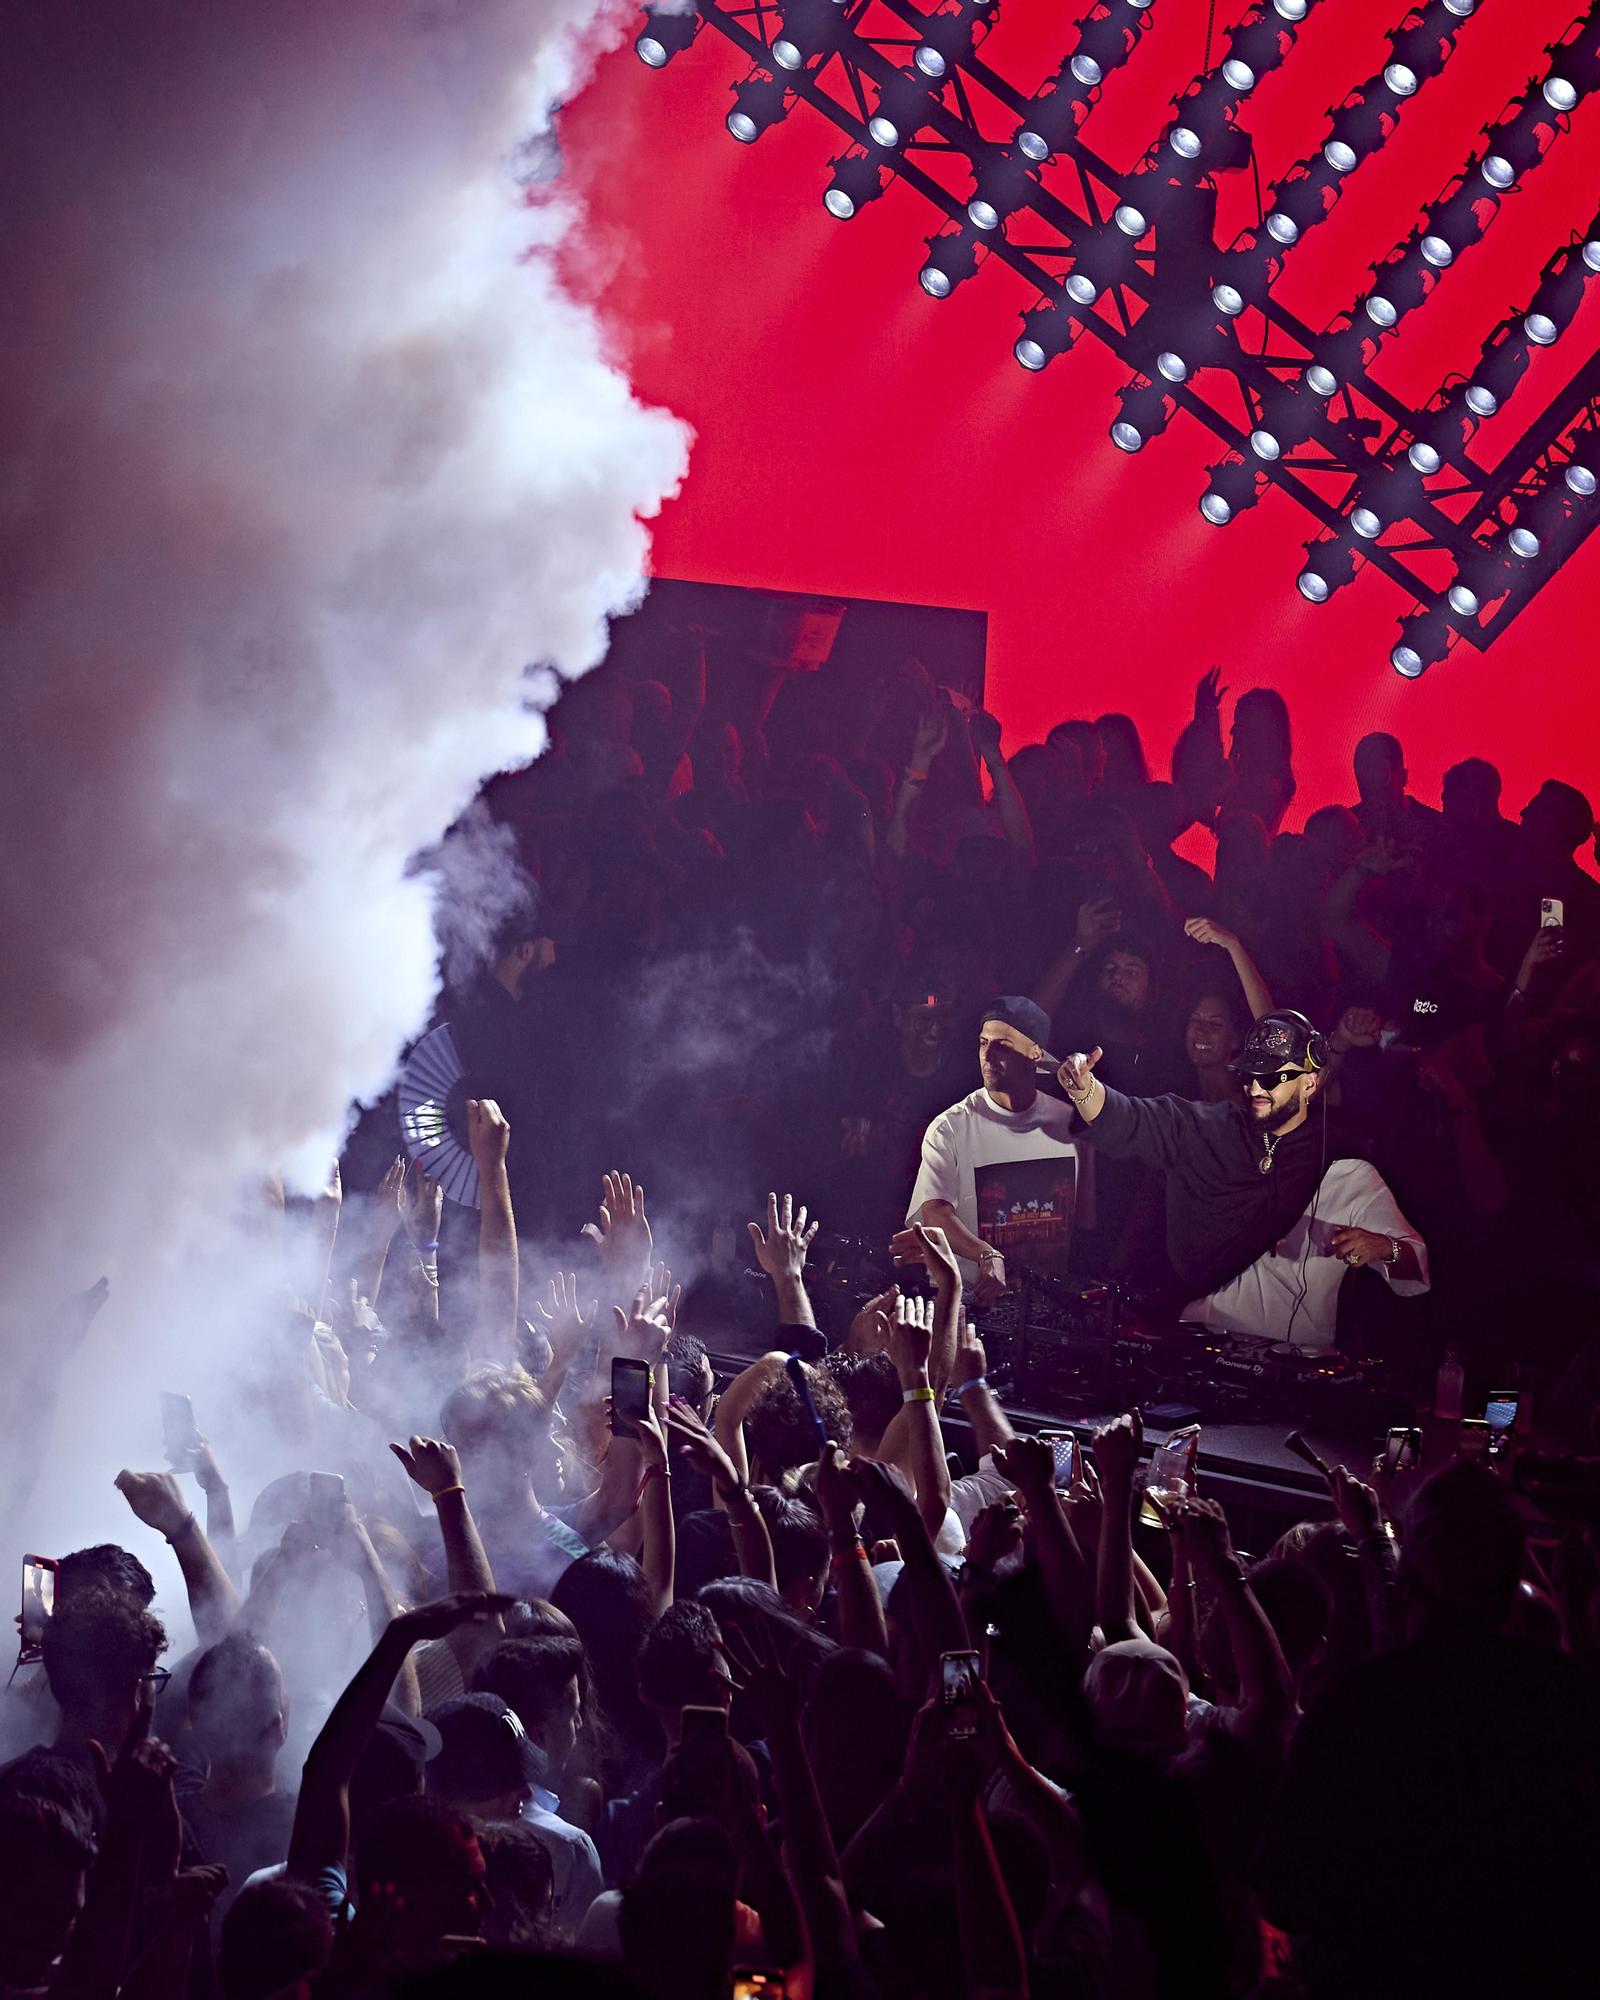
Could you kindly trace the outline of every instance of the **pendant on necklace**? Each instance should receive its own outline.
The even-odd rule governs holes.
[[[1262,1176],[1269,1175],[1273,1170],[1273,1156],[1275,1144],[1275,1140],[1268,1140],[1264,1154],[1258,1163],[1258,1171]]]

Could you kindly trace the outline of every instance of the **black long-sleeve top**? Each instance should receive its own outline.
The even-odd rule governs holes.
[[[1296,1218],[1307,1210],[1329,1159],[1348,1156],[1348,1146],[1330,1151],[1323,1110],[1314,1105],[1306,1122],[1277,1141],[1270,1173],[1260,1172],[1266,1141],[1241,1105],[1193,1101],[1173,1095],[1135,1099],[1106,1088],[1103,1109],[1080,1133],[1110,1158],[1129,1158],[1166,1176],[1166,1246],[1174,1270],[1194,1298],[1206,1295],[1230,1281],[1285,1235]]]

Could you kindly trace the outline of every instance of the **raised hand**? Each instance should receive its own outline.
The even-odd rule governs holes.
[[[1518,991],[1525,994],[1540,971],[1545,967],[1564,963],[1568,955],[1567,935],[1564,928],[1545,926],[1536,932],[1523,957],[1514,984]]]
[[[1167,1524],[1174,1537],[1181,1544],[1196,1582],[1215,1584],[1225,1581],[1238,1567],[1238,1559],[1233,1550],[1226,1516],[1218,1502],[1209,1499],[1191,1498],[1176,1503],[1167,1513]]]
[[[90,1287],[67,1296],[56,1308],[53,1317],[53,1328],[58,1344],[69,1353],[80,1344],[109,1297],[109,1279],[103,1276]]]
[[[1237,935],[1225,927],[1206,917],[1195,917],[1186,921],[1183,928],[1187,937],[1198,943],[1219,947],[1230,952],[1238,945]]]
[[[114,1482],[137,1519],[165,1536],[171,1536],[183,1528],[192,1517],[176,1475],[171,1472],[136,1472],[124,1469],[116,1477]]]
[[[1008,1499],[988,1504],[974,1517],[965,1552],[966,1562],[978,1571],[992,1574],[999,1564],[1014,1555],[1022,1544],[1022,1531],[1016,1506]]]
[[[1221,668],[1214,666],[1197,682],[1193,712],[1195,720],[1200,721],[1208,717],[1220,718],[1220,707],[1229,690],[1220,685]]]
[[[1103,896],[1084,902],[1076,911],[1074,943],[1083,954],[1091,953],[1119,931],[1121,922],[1120,909],[1112,896]]]
[[[649,1280],[651,1296],[662,1303],[664,1314],[669,1330],[675,1330],[682,1291],[681,1285],[674,1285],[670,1268],[663,1263],[657,1263]]]
[[[671,1398],[666,1413],[667,1437],[682,1459],[694,1469],[710,1479],[713,1485],[726,1494],[738,1488],[739,1480],[735,1467],[721,1445],[690,1406],[679,1398]]]
[[[824,1446],[817,1462],[814,1491],[819,1509],[830,1532],[852,1533],[854,1528],[854,1510],[860,1496],[839,1445],[830,1440]]]
[[[883,1352],[887,1347],[896,1302],[899,1297],[899,1286],[891,1286],[888,1290],[866,1301],[854,1315],[844,1343],[846,1351],[852,1353]],[[901,1242],[901,1236],[896,1236],[894,1243]]]
[[[911,753],[911,769],[924,773],[928,770],[932,760],[945,748],[948,732],[950,711],[945,703],[939,702],[919,719]]]
[[[439,1182],[431,1178],[419,1158],[413,1162],[406,1176],[399,1202],[402,1221],[411,1244],[417,1248],[438,1243],[443,1209],[443,1192]]]
[[[1067,1057],[1058,1068],[1057,1079],[1064,1091],[1070,1096],[1083,1096],[1089,1088],[1095,1070],[1103,1055],[1103,1050],[1098,1046],[1088,1053],[1076,1053]]]
[[[902,1294],[896,1301],[895,1316],[889,1331],[888,1350],[904,1385],[909,1377],[925,1377],[931,1351],[933,1314],[931,1301]]]
[[[1383,1533],[1383,1513],[1378,1493],[1340,1464],[1330,1468],[1329,1487],[1338,1518],[1352,1540],[1359,1542]]]
[[[448,1489],[461,1487],[460,1457],[452,1444],[414,1434],[406,1446],[392,1441],[389,1447],[414,1483],[424,1491],[435,1496]]]
[[[586,1315],[579,1306],[576,1275],[558,1271],[548,1283],[546,1302],[534,1302],[533,1311],[543,1323],[553,1353],[575,1353],[593,1327],[599,1302],[591,1299]]]
[[[954,1385],[958,1387],[965,1383],[975,1381],[987,1375],[987,1357],[981,1338],[972,1322],[964,1319],[958,1330],[952,1377]]]
[[[389,1631],[408,1647],[429,1640],[443,1638],[463,1624],[470,1622],[483,1622],[510,1609],[516,1601],[512,1595],[480,1592],[463,1592],[451,1594],[401,1613],[390,1622]]]
[[[603,1196],[598,1225],[586,1224],[581,1233],[596,1244],[602,1271],[615,1283],[629,1290],[648,1280],[653,1250],[653,1240],[645,1209],[645,1192],[627,1173],[609,1172],[603,1176]]]
[[[1330,1041],[1333,1049],[1341,1053],[1351,1048],[1377,1046],[1382,1028],[1382,1016],[1376,1009],[1363,1006],[1352,1006],[1344,1011]]]
[[[1001,725],[997,718],[984,709],[975,709],[968,718],[969,739],[976,754],[986,762],[999,754],[1001,738]]]
[[[775,1283],[796,1283],[801,1278],[809,1248],[820,1227],[818,1221],[807,1222],[807,1208],[803,1205],[795,1212],[792,1195],[786,1193],[781,1197],[769,1192],[766,1233],[753,1221],[747,1225],[758,1264]]]
[[[768,1737],[782,1729],[797,1725],[802,1705],[801,1691],[789,1664],[781,1659],[772,1629],[764,1620],[752,1618],[736,1622],[725,1620],[721,1623],[724,1648],[745,1694],[752,1703]]]
[[[505,1165],[512,1130],[494,1099],[467,1099],[466,1104],[469,1148],[481,1174],[491,1172]]]
[[[1136,1409],[1096,1431],[1092,1444],[1095,1464],[1103,1484],[1124,1494],[1131,1491],[1143,1441],[1142,1417]]]
[[[891,1242],[891,1253],[896,1263],[918,1261],[924,1264],[935,1284],[940,1290],[960,1286],[961,1280],[958,1263],[944,1231],[939,1227],[917,1223],[895,1235]]]
[[[1042,1439],[1018,1434],[1007,1441],[995,1443],[991,1448],[996,1465],[1018,1490],[1031,1511],[1042,1503],[1055,1504],[1055,1462],[1051,1445]]]
[[[672,1331],[668,1298],[652,1297],[649,1287],[645,1285],[636,1293],[626,1314],[621,1307],[612,1307],[615,1326],[615,1341],[618,1352],[645,1361],[653,1368],[661,1360]]]

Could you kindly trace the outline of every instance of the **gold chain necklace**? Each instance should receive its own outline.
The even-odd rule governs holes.
[[[1273,1156],[1275,1148],[1283,1134],[1268,1134],[1265,1139],[1265,1151],[1258,1165],[1258,1172],[1264,1176],[1272,1173],[1274,1164]]]

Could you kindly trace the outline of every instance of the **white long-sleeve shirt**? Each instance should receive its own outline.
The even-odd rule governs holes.
[[[1411,1297],[1430,1289],[1427,1246],[1402,1213],[1391,1191],[1371,1163],[1343,1158],[1329,1164],[1311,1204],[1280,1242],[1210,1296],[1191,1302],[1182,1315],[1184,1320],[1281,1342],[1292,1337],[1294,1345],[1317,1352],[1335,1347],[1338,1291],[1350,1267],[1333,1252],[1332,1239],[1342,1229],[1355,1227],[1400,1240],[1415,1251],[1420,1277],[1400,1280],[1386,1263],[1377,1266],[1395,1294]]]

